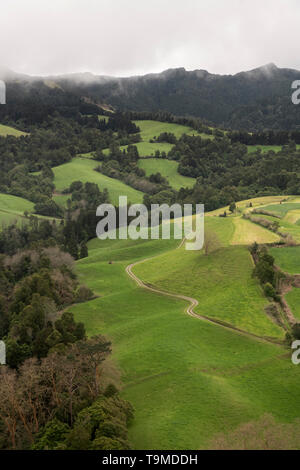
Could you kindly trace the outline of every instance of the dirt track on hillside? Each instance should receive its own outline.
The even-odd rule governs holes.
[[[129,265],[126,268],[126,272],[131,279],[135,281],[138,286],[142,288],[157,294],[174,298],[188,302],[189,304],[185,311],[188,315],[192,317],[215,325],[216,326],[222,327],[235,333],[255,339],[262,342],[266,342],[281,346],[283,345],[278,339],[278,341],[259,336],[249,332],[242,330],[231,325],[218,320],[213,319],[196,313],[194,310],[199,304],[197,300],[191,297],[178,294],[171,293],[160,289],[156,287],[146,283],[136,276],[132,271],[134,267],[157,257],[157,256],[153,257],[150,257]],[[179,250],[184,244],[186,239],[183,239],[178,248]]]

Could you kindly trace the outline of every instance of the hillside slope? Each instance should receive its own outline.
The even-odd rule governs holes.
[[[93,240],[89,245],[89,257],[76,263],[79,276],[99,297],[92,301],[72,307],[76,319],[84,322],[89,335],[104,333],[112,339],[114,347],[114,360],[121,370],[124,383],[123,396],[130,400],[135,408],[135,419],[129,433],[135,449],[189,449],[209,446],[210,439],[220,430],[228,431],[265,413],[271,413],[279,420],[286,421],[294,418],[297,407],[299,379],[284,347],[242,335],[237,331],[226,329],[186,315],[187,302],[145,290],[128,277],[125,270],[130,263],[154,257],[132,269],[142,278],[173,292],[198,295],[200,312],[216,316],[260,335],[283,338],[284,332],[265,315],[264,308],[267,302],[256,280],[251,279],[252,266],[246,246],[230,246],[236,229],[232,218],[210,217],[207,222],[218,234],[223,247],[206,258],[201,252],[189,253],[182,248],[177,250],[178,241],[158,240],[109,240],[105,241]]]
[[[300,78],[300,72],[295,70],[280,69],[272,63],[251,71],[239,73],[235,75],[213,75],[204,70],[187,71],[183,68],[168,70],[160,74],[151,74],[143,76],[127,78],[112,78],[94,77],[93,81],[88,83],[78,76],[76,82],[70,78],[61,79],[57,80],[61,87],[80,94],[87,94],[100,103],[108,103],[121,110],[150,111],[166,111],[178,115],[190,115],[202,118],[219,125],[223,124],[234,128],[257,129],[269,128],[282,129],[294,128],[300,124],[300,109],[291,103],[291,83]]]
[[[291,97],[291,85],[294,80],[299,80],[300,72],[296,70],[279,68],[272,63],[256,69],[232,75],[215,75],[203,70],[188,71],[183,68],[171,69],[158,74],[124,78],[95,76],[91,74],[76,74],[47,78],[32,77],[11,73],[6,76],[8,103],[17,109],[27,94],[33,101],[37,93],[52,114],[57,109],[64,110],[66,104],[75,110],[86,108],[93,102],[107,110],[107,106],[120,110],[146,111],[155,112],[160,111],[172,113],[176,115],[195,116],[216,124],[237,129],[260,130],[265,128],[276,129],[293,129],[300,125],[300,107],[292,104]],[[38,107],[32,107],[27,113],[30,119],[39,113]],[[85,104],[79,102],[81,96],[87,100]]]

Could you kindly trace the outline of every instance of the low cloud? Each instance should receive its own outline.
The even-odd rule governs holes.
[[[123,76],[156,72],[175,67],[184,67],[189,70],[206,69],[213,73],[234,73],[272,62],[281,67],[300,68],[299,48],[300,32],[299,26],[300,14],[300,3],[296,0],[211,0],[171,0],[153,0],[149,2],[137,0],[54,0],[47,2],[37,0],[15,0],[1,5],[0,26],[0,64],[21,73],[43,75],[90,71],[97,74]]]

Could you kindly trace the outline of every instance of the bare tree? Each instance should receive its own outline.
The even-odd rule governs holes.
[[[204,243],[204,251],[205,255],[208,255],[213,252],[220,248],[221,246],[220,240],[215,232],[209,230],[205,230]]]
[[[58,352],[50,354],[39,362],[33,358],[26,360],[17,372],[7,367],[0,367],[0,420],[4,427],[6,436],[9,443],[9,448],[15,449],[33,443],[36,435],[41,429],[57,412],[64,416],[72,427],[74,420],[74,410],[78,410],[83,402],[90,403],[99,395],[102,375],[101,377],[100,367],[104,362],[111,350],[111,343],[101,336],[80,342]]]
[[[69,418],[69,422],[72,427],[73,424],[73,408],[76,397],[76,395],[80,390],[83,378],[83,371],[81,367],[81,362],[79,357],[76,357],[76,354],[71,354],[61,363],[63,366],[63,373],[61,376],[60,386],[61,392],[65,394],[67,398],[68,404]]]
[[[91,369],[92,375],[94,379],[94,385],[95,396],[97,396],[99,392],[100,372],[100,366],[105,360],[111,352],[111,344],[104,336],[98,335],[86,341],[79,342],[76,346],[79,350],[81,352],[82,356],[86,358]]]
[[[15,449],[16,447],[16,436],[18,424],[18,416],[16,402],[17,404],[17,399],[16,395],[17,391],[17,379],[16,372],[6,367],[1,367],[0,372],[0,417],[4,424],[7,431],[12,448]]]
[[[35,433],[39,432],[40,426],[44,424],[49,414],[46,412],[47,390],[41,379],[41,375],[40,366],[37,359],[28,359],[23,365],[20,370],[18,384],[18,399],[17,403],[18,407],[18,414],[21,421],[28,436],[30,442],[33,443],[34,439],[33,437]]]

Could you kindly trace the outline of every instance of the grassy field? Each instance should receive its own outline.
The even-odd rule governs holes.
[[[0,193],[0,225],[1,227],[9,225],[14,223],[21,224],[27,223],[29,219],[25,218],[23,213],[28,212],[29,217],[31,214],[40,219],[54,220],[56,218],[39,215],[34,213],[34,203],[23,198],[11,195],[4,194]],[[60,220],[59,218],[55,220]]]
[[[135,449],[195,449],[207,446],[210,439],[218,432],[231,430],[241,423],[257,418],[266,412],[272,413],[279,420],[287,421],[294,419],[298,405],[298,392],[300,379],[283,348],[258,341],[190,317],[184,313],[185,302],[149,292],[138,287],[125,273],[125,266],[137,260],[159,255],[158,259],[149,261],[135,268],[136,273],[142,271],[144,278],[154,278],[172,291],[197,294],[206,307],[211,303],[214,308],[219,307],[221,312],[231,303],[231,314],[244,319],[244,323],[255,328],[261,327],[260,334],[280,334],[263,313],[263,307],[266,302],[256,282],[250,278],[251,264],[246,247],[228,247],[234,232],[233,220],[213,218],[207,223],[218,231],[220,239],[225,246],[220,252],[205,258],[199,253],[175,249],[178,242],[172,241],[93,240],[89,245],[90,258],[77,262],[77,269],[80,279],[92,288],[100,297],[92,301],[72,307],[77,320],[84,321],[89,335],[100,333],[107,335],[113,342],[113,359],[120,368],[124,385],[123,396],[132,402],[135,408],[135,419],[129,434]],[[209,301],[213,283],[216,289]],[[232,283],[227,279],[229,275],[235,277]]]
[[[270,249],[270,253],[275,259],[275,264],[279,266],[283,271],[292,274],[300,274],[300,246],[294,247],[288,247],[274,248]]]
[[[292,290],[288,292],[285,296],[285,298],[293,313],[296,319],[300,324],[300,289],[298,288],[293,288]]]
[[[138,121],[134,121],[136,125],[140,128],[142,141],[136,144],[135,144],[141,157],[152,156],[154,157],[157,150],[161,152],[165,152],[167,154],[172,149],[173,145],[168,143],[150,143],[149,141],[154,139],[154,137],[158,137],[160,134],[165,132],[172,133],[179,139],[183,134],[192,135],[199,135],[204,138],[212,140],[213,136],[205,134],[200,134],[191,128],[181,125],[148,120],[144,121],[140,120]],[[109,149],[105,149],[104,152],[105,154],[109,154]],[[127,148],[127,146],[121,146],[122,150]]]
[[[235,225],[235,231],[234,236],[232,242],[233,245],[249,245],[255,241],[258,243],[272,243],[280,240],[280,237],[272,232],[262,227],[247,220],[237,217],[232,219]]]
[[[293,209],[289,211],[284,218],[288,223],[299,225],[300,219],[300,209]]]
[[[274,204],[278,203],[283,200],[286,196],[264,196],[266,197],[261,197],[249,199],[248,200],[240,201],[236,203],[238,210],[245,211],[245,210],[249,211],[253,208],[257,208],[261,206],[264,206],[268,204]],[[225,210],[229,213],[229,206],[227,206],[210,212],[209,215],[213,216],[223,214]],[[250,207],[250,204],[252,204],[252,207]]]
[[[178,140],[183,134],[193,135],[199,135],[196,131],[189,127],[176,124],[169,123],[156,121],[146,120],[137,120],[139,121],[134,121],[136,125],[140,128],[141,132],[140,133],[143,141],[149,142],[149,140],[159,136],[160,134],[165,132],[174,134]]]
[[[172,145],[167,143],[154,143],[144,142],[140,142],[135,144],[138,150],[139,154],[140,157],[152,156],[154,157],[157,150],[161,152],[165,152],[167,154],[172,149]],[[106,155],[109,155],[109,149],[106,149],[102,152]],[[125,149],[128,147],[126,146],[120,146],[121,150]]]
[[[249,253],[246,247],[225,247],[207,256],[197,252],[189,252],[184,249],[178,251],[173,251],[135,267],[134,273],[148,283],[159,287],[164,290],[189,296],[198,300],[199,304],[195,310],[199,314],[224,321],[242,329],[258,335],[283,338],[283,331],[274,324],[264,313],[264,308],[268,303],[264,297],[257,280],[252,278],[253,264]]]
[[[300,203],[296,203],[288,202],[287,203],[277,204],[273,204],[263,207],[264,210],[274,213],[280,216],[281,217],[285,217],[288,213],[290,211],[300,210]]]
[[[10,136],[19,137],[28,135],[27,133],[23,132],[11,127],[4,125],[0,124],[0,137],[5,137]]]
[[[0,210],[12,213],[19,215],[23,215],[25,211],[32,212],[35,204],[27,200],[16,196],[5,194],[0,194]]]
[[[270,253],[275,259],[275,263],[280,269],[286,273],[292,274],[300,274],[300,246],[293,247],[286,247],[274,248],[270,249]],[[296,320],[300,322],[300,288],[293,288],[288,292],[284,296]]]
[[[66,207],[67,205],[67,200],[70,199],[70,195],[62,194],[55,194],[54,196],[53,194],[53,199],[56,203],[62,207]]]
[[[262,209],[281,217],[281,219],[274,217],[262,214],[255,215],[255,217],[259,217],[276,222],[280,224],[279,231],[282,233],[290,234],[296,242],[300,243],[300,209],[299,198],[289,197],[289,202],[284,202],[281,204],[275,203],[262,205]]]
[[[247,224],[243,221],[238,219],[237,214],[246,212],[250,214],[253,208],[269,211],[275,215],[271,216],[263,214],[253,214],[253,216],[279,223],[279,231],[282,233],[290,234],[296,242],[300,243],[300,202],[299,197],[291,196],[269,196],[258,198],[250,199],[246,201],[241,201],[237,203],[238,212],[234,216],[230,215],[230,218],[235,218],[235,224],[244,224],[244,230],[236,231],[236,238],[232,242],[237,244],[242,243],[247,243],[255,231],[261,235],[259,239],[261,243],[268,243],[278,241],[278,237],[272,233],[263,229],[258,226],[258,229],[253,227],[253,224],[248,226],[251,230],[252,234],[247,235]],[[224,213],[225,209],[229,215],[230,214],[228,205],[227,207],[216,210],[209,213],[206,215],[213,216],[217,216]],[[288,202],[281,202],[287,198]],[[280,219],[276,216],[282,217]]]
[[[2,228],[7,226],[10,225],[15,224],[19,225],[25,222],[26,222],[25,218],[19,215],[12,213],[5,212],[0,210],[0,232]]]
[[[0,226],[11,224],[15,222],[20,223],[25,221],[23,216],[25,211],[32,214],[34,207],[34,203],[22,198],[10,195],[0,193]]]
[[[274,217],[266,215],[261,215],[259,214],[254,216],[256,217],[268,220],[279,223],[279,231],[282,233],[290,234],[297,243],[300,243],[300,225],[297,223],[292,223],[286,220],[287,216],[288,218],[289,212],[286,217],[283,219],[279,219],[276,217]]]
[[[100,191],[107,187],[110,197],[112,203],[118,204],[118,199],[120,195],[128,197],[128,201],[132,203],[141,203],[143,199],[143,193],[132,188],[123,183],[118,180],[110,178],[93,170],[97,166],[97,162],[84,158],[76,157],[72,161],[54,168],[53,171],[55,176],[54,183],[58,192],[69,187],[72,182],[79,180],[84,183],[89,182],[98,184]]]
[[[155,143],[153,144],[148,141],[155,139],[153,137],[158,137],[161,133],[165,133],[165,132],[174,134],[177,139],[181,138],[183,134],[191,135],[200,136],[205,139],[210,139],[214,138],[212,135],[200,134],[192,128],[186,126],[175,124],[148,120],[144,121],[140,120],[138,121],[134,121],[136,125],[140,128],[142,141],[141,143],[137,144],[140,156],[154,156],[156,150],[162,151],[169,152],[173,146],[173,145],[166,143]]]
[[[284,221],[286,220],[281,220],[280,223],[280,232],[288,234],[290,234],[297,243],[300,243],[300,227],[298,224],[294,224]]]
[[[153,158],[151,159],[139,160],[138,164],[141,169],[145,170],[147,176],[150,176],[151,174],[159,172],[162,176],[166,178],[172,187],[176,190],[178,190],[182,187],[192,187],[195,185],[196,179],[183,176],[178,173],[178,162],[162,159]]]

